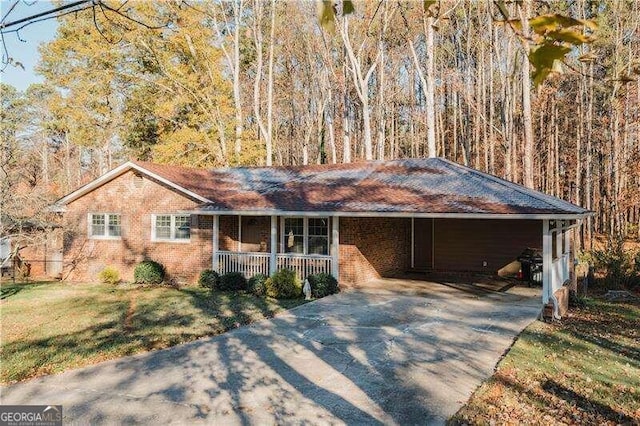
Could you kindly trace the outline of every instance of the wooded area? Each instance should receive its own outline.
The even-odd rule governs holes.
[[[46,80],[21,92],[2,84],[2,212],[16,217],[37,214],[49,202],[129,158],[200,167],[244,165],[278,165],[351,162],[362,160],[441,156],[569,200],[597,212],[584,229],[584,240],[589,244],[594,233],[640,237],[640,6],[637,1],[581,0],[506,2],[512,21],[504,21],[496,2],[459,0],[437,2],[430,11],[421,2],[354,2],[353,14],[336,13],[333,30],[319,26],[316,3],[267,0],[236,0],[228,2],[138,2],[125,5],[135,21],[94,8],[59,18],[59,28],[55,39],[42,47],[39,71]],[[589,42],[567,50],[562,70],[540,81],[529,61],[530,18],[556,13],[598,24],[581,30]]]

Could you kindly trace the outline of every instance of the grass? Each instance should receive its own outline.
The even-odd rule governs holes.
[[[453,424],[640,424],[640,303],[612,303],[587,298],[585,306],[572,311],[569,317],[558,324],[534,323],[523,332],[500,363],[494,375],[479,388],[465,406],[449,421]]]
[[[179,289],[162,286],[151,287],[115,286],[104,284],[74,284],[55,282],[33,282],[18,284],[1,284],[0,289],[1,337],[0,344],[0,383],[7,384],[38,376],[55,373],[149,350],[164,348],[203,337],[219,334],[236,327],[270,317],[282,311],[304,303],[303,299],[283,300],[259,298],[247,293],[213,292],[203,288],[190,287]]]

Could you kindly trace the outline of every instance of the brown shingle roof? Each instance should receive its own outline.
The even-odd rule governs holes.
[[[201,210],[211,212],[239,211],[252,212],[319,212],[366,213],[375,212],[398,213],[541,214],[586,214],[587,210],[562,200],[440,158],[412,159],[331,165],[315,165],[295,167],[245,167],[205,170],[138,162],[137,165],[211,201],[201,206]]]

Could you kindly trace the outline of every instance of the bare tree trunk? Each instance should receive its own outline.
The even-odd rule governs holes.
[[[220,3],[221,15],[224,23],[220,22],[216,13],[209,15],[213,20],[213,27],[219,39],[223,41],[220,45],[229,67],[231,71],[233,84],[233,94],[235,118],[234,162],[237,164],[240,160],[240,156],[242,148],[243,117],[241,91],[240,56],[240,33],[242,30],[241,20],[244,6],[243,0],[231,0],[231,6],[233,17],[232,25],[227,19],[224,7],[227,3]],[[227,33],[233,33],[233,45],[230,50],[224,41]]]
[[[424,22],[424,29],[426,41],[426,82],[425,91],[426,105],[425,103],[426,112],[427,140],[428,154],[429,158],[436,157],[435,124],[435,109],[434,88],[435,84],[434,67],[434,18],[431,16],[427,16]]]
[[[489,20],[490,36],[489,65],[489,119],[488,117],[489,125],[489,173],[494,174],[496,173],[495,166],[495,143],[494,120],[495,113],[494,94],[494,46],[497,46],[495,30],[493,26],[492,16],[489,8],[488,18]],[[491,3],[487,7],[492,8]]]
[[[385,160],[385,119],[386,115],[384,101],[385,103],[385,87],[384,44],[381,39],[379,44],[380,58],[379,74],[378,107],[377,119],[378,121],[378,133],[377,138],[378,152],[377,156],[379,160]]]
[[[351,163],[351,139],[349,118],[349,97],[347,81],[347,57],[346,48],[343,48],[343,163]]]
[[[591,63],[589,69],[589,93],[587,109],[587,144],[586,157],[585,180],[585,207],[588,211],[592,209],[593,192],[592,183],[592,143],[593,131],[592,127],[594,90],[593,63]],[[589,249],[593,250],[593,241],[592,237],[593,225],[593,220],[591,216],[588,216],[586,221],[587,229],[587,240],[589,243]]]
[[[272,166],[273,150],[272,140],[273,82],[273,69],[275,37],[275,0],[271,0],[269,49],[267,79],[267,101],[266,124],[264,121],[261,112],[261,90],[263,62],[263,37],[262,28],[263,2],[260,0],[254,0],[254,18],[253,27],[254,41],[256,48],[256,73],[254,83],[254,114],[259,130],[259,136],[264,138],[266,151],[265,160],[267,166]]]
[[[524,131],[523,168],[523,182],[526,187],[534,188],[533,175],[533,131],[531,105],[531,89],[530,66],[528,57],[529,49],[528,41],[526,39],[523,43],[524,53],[522,61],[522,94],[523,116]],[[520,9],[520,18],[524,37],[530,37],[529,24],[528,20],[531,13],[531,0],[524,0]]]
[[[275,25],[276,5],[275,0],[271,0],[271,21],[269,45],[268,81],[267,94],[267,129],[265,141],[266,147],[266,166],[272,166],[273,146],[272,138],[273,116],[273,74],[274,56],[275,34]]]
[[[333,117],[326,117],[325,120],[327,123],[329,135],[329,143],[331,156],[331,160],[332,164],[337,164],[337,154],[335,140],[335,134],[333,122]]]
[[[364,45],[364,41],[356,53],[351,42],[348,27],[349,17],[344,17],[343,23],[340,27],[340,32],[349,62],[353,81],[358,97],[361,103],[361,111],[363,123],[363,139],[364,155],[366,160],[373,160],[373,146],[371,132],[371,113],[369,103],[369,82],[378,62],[380,51],[366,71],[362,70],[362,58],[357,56],[362,55]]]
[[[233,1],[234,23],[233,64],[233,92],[236,122],[235,131],[234,158],[236,163],[240,162],[240,158],[242,147],[243,121],[242,102],[240,90],[241,81],[240,80],[240,35],[241,27],[240,23],[243,6],[243,0]]]

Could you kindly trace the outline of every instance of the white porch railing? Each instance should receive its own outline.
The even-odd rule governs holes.
[[[317,255],[309,255],[291,254],[277,253],[277,269],[290,269],[295,271],[300,279],[304,279],[308,276],[320,273],[325,273],[329,274],[332,272],[331,265],[332,260],[331,256]]]
[[[269,275],[269,269],[270,253],[264,253],[234,252],[224,251],[219,251],[217,254],[217,268],[214,267],[220,275],[231,272],[241,272],[246,278],[250,278],[255,275],[260,274]]]
[[[227,251],[219,251],[217,254],[217,262],[214,263],[214,267],[220,275],[230,272],[241,272],[247,279],[259,274],[269,275],[277,271],[270,271],[270,253],[233,252]],[[276,266],[277,270],[284,269],[290,269],[295,271],[301,280],[312,274],[325,273],[332,273],[332,256],[290,254],[278,253],[276,256]]]

